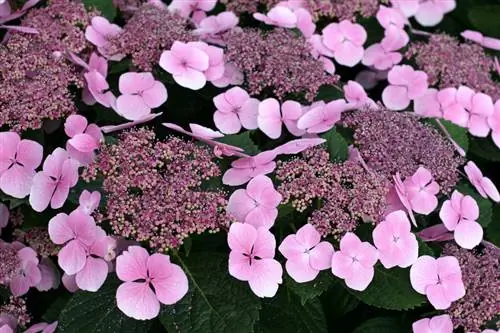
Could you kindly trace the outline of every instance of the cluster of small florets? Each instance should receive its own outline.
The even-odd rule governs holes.
[[[19,326],[26,327],[30,323],[32,318],[28,312],[26,302],[23,298],[10,296],[9,302],[1,306],[0,307],[0,315],[8,315],[14,318]]]
[[[239,14],[242,13],[254,13],[258,11],[260,4],[267,4],[268,7],[271,7],[281,1],[278,0],[270,0],[266,1],[252,0],[221,0],[220,2],[225,5],[227,11],[231,11]]]
[[[465,85],[475,90],[484,92],[495,99],[500,98],[500,86],[492,80],[491,73],[494,69],[494,60],[486,55],[482,46],[474,43],[461,43],[454,37],[444,34],[437,34],[429,37],[428,42],[416,42],[411,44],[406,54],[409,59],[414,58],[419,68],[423,70],[427,73],[429,79],[429,83],[440,88],[456,87],[461,85]]]
[[[500,249],[493,245],[487,244],[481,249],[477,249],[473,251],[469,251],[450,243],[445,245],[443,254],[454,256],[458,259],[462,272],[462,277],[466,290],[466,296],[453,303],[447,311],[452,318],[455,328],[462,327],[465,332],[480,332],[482,327],[498,315],[500,308]]]
[[[110,44],[106,52],[111,55],[118,54],[130,55],[135,66],[144,71],[151,71],[152,67],[158,63],[162,52],[171,48],[172,44],[176,41],[180,41],[185,42],[197,39],[188,31],[189,22],[184,18],[165,9],[159,8],[152,4],[143,4],[134,14],[123,28],[123,32],[110,40]]]
[[[98,176],[104,176],[103,189],[107,194],[106,207],[103,219],[108,220],[116,234],[139,241],[148,241],[151,247],[162,251],[179,246],[185,238],[192,234],[207,231],[215,232],[228,226],[230,220],[225,211],[227,200],[224,192],[217,190],[204,190],[200,188],[203,182],[221,174],[218,165],[212,160],[213,155],[210,150],[193,142],[187,142],[175,137],[170,137],[163,141],[156,141],[154,132],[146,129],[126,131],[121,135],[117,144],[105,147],[98,157],[98,161],[89,167],[83,174],[84,179],[92,179]]]
[[[14,234],[16,240],[25,244],[30,247],[41,256],[44,257],[56,256],[60,250],[60,246],[56,245],[51,241],[48,233],[48,229],[43,227],[35,227],[25,231],[19,229],[15,229]]]
[[[406,112],[397,112],[382,110],[372,111],[367,109],[347,113],[343,116],[342,125],[354,130],[354,144],[359,149],[361,156],[372,170],[392,182],[392,178],[398,171],[403,179],[414,174],[418,167],[422,166],[430,170],[434,178],[439,185],[443,193],[448,193],[459,180],[458,167],[464,163],[463,158],[456,154],[451,143],[444,138],[436,129],[421,123],[414,114]]]
[[[281,183],[278,188],[283,197],[283,204],[290,202],[297,211],[302,212],[313,205],[315,201],[322,204],[321,208],[314,210],[309,218],[309,222],[324,236],[331,235],[337,238],[342,237],[346,232],[353,231],[361,221],[378,221],[385,208],[385,197],[388,190],[384,180],[367,172],[359,163],[352,161],[348,161],[341,163],[331,163],[329,153],[322,147],[307,150],[303,153],[301,158],[294,159],[285,162],[279,161],[276,172],[276,177]]]
[[[55,0],[50,2],[47,7],[31,10],[22,21],[20,25],[37,29],[38,34],[29,34],[12,31],[6,43],[0,46],[0,61],[3,65],[0,69],[0,85],[2,89],[0,96],[0,126],[5,125],[16,131],[23,131],[27,129],[36,129],[41,127],[44,119],[59,119],[77,111],[69,87],[72,86],[81,87],[83,84],[81,72],[61,55],[68,50],[77,53],[84,51],[89,45],[85,39],[83,28],[88,24],[90,17],[86,12],[83,4],[67,0]]]
[[[225,40],[227,44],[226,61],[231,62],[245,75],[250,94],[258,95],[265,89],[269,89],[280,99],[291,93],[305,93],[306,100],[313,100],[321,85],[337,83],[338,78],[325,72],[322,63],[311,55],[308,44],[303,36],[299,36],[291,31],[280,28],[267,32],[251,29],[234,29],[225,35]]]
[[[0,263],[1,261],[0,270],[0,284],[7,284],[18,271],[20,262],[17,254],[17,250],[12,246],[8,243],[0,242]]]
[[[371,17],[375,15],[380,5],[380,0],[353,0],[349,1],[343,0],[304,0],[304,5],[316,18],[323,17],[337,17],[340,21],[345,20],[356,21],[358,15],[365,17]]]

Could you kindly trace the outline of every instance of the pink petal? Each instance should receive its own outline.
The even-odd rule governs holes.
[[[452,332],[453,330],[453,324],[451,319],[449,315],[442,315],[431,318],[429,325],[429,328],[433,331],[440,333]]]
[[[247,281],[251,278],[252,272],[252,268],[250,264],[250,259],[246,254],[235,251],[231,251],[229,256],[228,267],[230,275],[242,281]]]
[[[168,97],[167,91],[164,85],[159,81],[155,81],[152,87],[142,92],[142,97],[145,104],[152,108],[156,108],[160,106],[166,102]]]
[[[302,255],[307,249],[303,244],[299,243],[295,234],[291,234],[286,237],[282,242],[278,248],[280,252],[286,259],[293,260],[299,260]]]
[[[247,193],[244,189],[237,190],[230,196],[227,207],[227,212],[235,217],[238,221],[243,222],[250,211],[255,208],[255,202]]]
[[[79,240],[83,244],[87,246],[91,246],[95,242],[97,235],[97,230],[94,219],[90,216],[84,213],[79,210],[75,210],[68,215],[67,223],[73,232],[75,238]]]
[[[384,90],[382,94],[382,99],[386,107],[392,110],[397,110],[395,111],[403,110],[409,106],[410,102],[408,95],[406,87],[389,85]]]
[[[142,93],[142,92],[152,88],[155,83],[155,80],[153,76],[150,72],[139,73],[133,72],[128,72],[121,75],[119,79],[119,89],[120,93],[127,95],[136,94]]]
[[[345,279],[345,284],[350,288],[359,291],[364,291],[372,281],[374,276],[374,267],[365,267],[359,264],[352,264],[352,272],[351,276]]]
[[[446,309],[451,305],[451,301],[445,296],[443,286],[440,284],[433,284],[435,285],[431,285],[426,288],[426,294],[429,301],[434,307],[434,308],[438,310],[442,310]]]
[[[149,255],[147,251],[143,248],[139,246],[129,246],[127,250],[122,253],[122,255],[118,256],[116,260],[116,273],[119,279],[123,281],[132,281],[147,278],[147,262]]]
[[[460,204],[460,211],[462,216],[470,220],[477,220],[479,217],[479,207],[477,203],[472,197],[467,195],[462,198]]]
[[[252,179],[253,170],[250,168],[241,169],[237,168],[230,168],[225,172],[223,176],[222,181],[224,184],[232,186],[236,186],[244,184],[250,180],[251,179]]]
[[[411,206],[413,211],[420,214],[427,215],[436,209],[438,202],[437,197],[428,193],[424,191],[421,191],[412,196],[410,200]]]
[[[258,129],[258,124],[257,120],[258,116],[258,111],[260,102],[254,98],[250,98],[243,104],[239,112],[238,111],[238,116],[240,119],[242,126],[247,129]]]
[[[247,194],[254,200],[267,207],[271,207],[273,208],[278,206],[282,199],[282,196],[275,190],[271,179],[263,175],[259,175],[250,181],[247,186]]]
[[[447,256],[436,259],[436,261],[438,268],[438,273],[441,279],[444,280],[448,279],[449,277],[460,276],[461,276],[461,269],[458,261],[456,257],[452,256]]]
[[[71,275],[75,274],[82,270],[85,265],[87,257],[85,249],[78,241],[73,240],[68,243],[59,251],[58,256],[58,263],[60,267],[64,270],[66,274]]]
[[[106,38],[101,34],[91,25],[87,27],[85,31],[85,38],[90,42],[96,46],[100,47],[101,46],[105,46],[108,42],[107,38]]]
[[[69,140],[67,142],[77,150],[81,152],[91,152],[98,148],[99,146],[99,142],[94,139],[93,137],[88,134],[77,134]]]
[[[10,162],[9,160],[15,156],[17,151],[17,146],[21,140],[18,134],[14,132],[0,132],[0,147],[3,147],[0,151],[0,163],[8,162],[8,164],[5,168],[9,166]],[[1,167],[0,173],[5,170]]]
[[[479,115],[473,114],[471,114],[467,126],[469,130],[469,131],[473,136],[480,137],[485,137],[489,134],[490,130],[490,128],[487,122],[487,117]]]
[[[442,10],[441,12],[431,0],[420,4],[416,13],[415,14],[415,18],[419,24],[425,27],[435,26],[442,20],[444,16]]]
[[[172,264],[166,255],[156,253],[149,258],[147,264],[149,272],[156,295],[158,299],[161,303],[169,305],[177,302],[185,296],[188,290],[188,280],[186,275],[178,265]]]
[[[281,135],[281,131],[282,123],[279,103],[275,98],[270,98],[263,101],[259,104],[258,115],[257,121],[259,129],[263,132],[269,137],[273,139],[278,139]]]
[[[334,275],[342,279],[346,279],[351,277],[353,273],[353,261],[351,257],[340,251],[338,251],[333,253],[331,264],[331,270]]]
[[[262,258],[273,258],[275,254],[276,242],[273,234],[266,228],[257,228],[257,235],[252,252],[256,256]]]
[[[273,21],[275,25],[286,28],[292,28],[296,27],[297,22],[297,18],[293,11],[286,7],[282,6],[276,6],[270,10],[267,14],[268,18]]]
[[[323,241],[318,244],[309,252],[310,258],[309,257],[311,267],[317,270],[322,270],[327,269],[331,267],[332,258],[334,251],[333,247],[329,242]]]
[[[173,75],[174,80],[183,87],[188,88],[194,90],[198,90],[205,86],[206,80],[205,74],[201,72],[191,68],[187,68],[182,75]]]
[[[273,226],[276,219],[278,215],[278,210],[275,208],[269,208],[262,206],[257,206],[249,212],[245,218],[244,222],[251,224],[257,228],[259,227],[263,227],[267,229],[271,228]]]
[[[340,64],[345,66],[352,67],[359,63],[362,59],[364,54],[364,50],[362,46],[357,46],[348,41],[344,41],[339,47],[337,47],[334,53],[334,59]]]
[[[234,134],[238,133],[241,129],[241,124],[237,114],[232,112],[226,113],[220,111],[216,111],[213,116],[216,127],[222,132],[226,134]]]
[[[73,293],[80,289],[79,288],[76,283],[76,275],[67,275],[65,272],[62,277],[62,282],[64,286],[68,291],[72,293]]]
[[[29,291],[30,287],[29,279],[27,277],[20,275],[19,275],[12,278],[9,284],[9,287],[11,292],[14,297],[18,297],[23,295],[27,293]]]
[[[206,71],[209,67],[209,55],[205,52],[195,46],[176,41],[172,46],[171,51],[175,53],[179,57],[187,62],[187,66],[195,70],[200,71]]]
[[[105,281],[108,274],[108,266],[106,262],[102,259],[98,258],[94,258],[89,256],[86,261],[85,266],[76,275],[76,283],[80,289],[87,291],[95,292],[102,286]]]
[[[59,213],[50,220],[48,226],[48,230],[49,236],[52,242],[59,245],[63,244],[67,242],[73,238],[73,232],[69,224],[67,223],[68,215],[64,213]]]
[[[30,189],[32,185],[33,179],[35,172],[34,170],[27,167],[23,167],[18,164],[14,164],[11,168],[2,173],[0,177],[0,188],[4,193],[13,197],[21,199],[25,197],[30,193]]]
[[[321,239],[321,235],[319,233],[315,228],[315,227],[310,224],[306,224],[298,230],[296,234],[296,238],[299,243],[303,245],[306,249],[311,249],[319,243]]]
[[[426,290],[427,286],[436,284],[438,281],[438,267],[435,259],[429,256],[420,256],[417,260],[413,265],[410,270],[410,278],[411,284],[415,291],[421,294],[426,294]]]
[[[68,197],[70,188],[67,184],[60,183],[55,189],[52,195],[50,205],[52,209],[57,209],[62,207]]]
[[[276,260],[272,259],[264,259],[260,260],[257,260],[253,263],[251,280],[249,280],[249,284],[252,291],[259,297],[274,297],[278,289],[279,284],[282,283],[282,277],[283,271],[281,265]]]
[[[488,196],[489,197],[494,201],[498,203],[499,201],[500,203],[500,195],[498,190],[494,183],[488,178],[484,176],[481,180],[481,186]]]
[[[60,281],[60,274],[58,269],[49,258],[44,258],[41,262],[38,267],[41,274],[40,282],[36,284],[36,288],[40,291],[47,291],[54,288],[54,289],[58,288]]]
[[[17,147],[17,151],[16,160],[22,164],[25,168],[30,169],[36,169],[41,163],[43,156],[43,147],[37,142],[30,140],[21,140]]]
[[[478,245],[479,245],[483,238],[483,229],[480,224],[474,221],[465,220],[461,220],[458,224],[455,230],[454,235],[455,240],[459,246],[468,249],[472,249]]]
[[[233,223],[229,229],[228,238],[228,244],[231,250],[235,251],[239,253],[243,253],[247,254],[251,253],[252,249],[257,238],[257,231],[252,225],[240,223]]]
[[[146,116],[151,113],[151,108],[144,102],[143,98],[138,95],[122,95],[117,98],[116,103],[117,111],[120,115],[129,120],[137,120],[142,118]]]
[[[353,256],[357,256],[358,249],[361,245],[362,244],[359,238],[355,234],[351,232],[347,232],[343,237],[340,242],[340,250],[346,254]]]
[[[125,282],[118,287],[116,295],[117,303],[118,308],[126,315],[137,320],[147,320],[152,319],[158,316],[160,309],[160,304],[155,294],[147,283],[131,282]]]
[[[303,283],[308,282],[313,280],[318,276],[319,270],[312,268],[309,262],[309,254],[303,253],[297,258],[292,259],[287,261],[285,266],[287,272],[295,281],[299,283]]]
[[[86,118],[80,115],[70,115],[66,120],[64,124],[64,129],[67,136],[71,138],[78,134],[80,134],[84,133],[85,129],[87,128],[88,122]]]
[[[448,230],[453,231],[456,227],[460,219],[460,214],[456,211],[454,210],[452,206],[452,201],[448,200],[443,203],[443,204],[439,213],[439,216],[441,220]]]
[[[320,138],[306,138],[304,139],[298,139],[292,140],[274,149],[279,154],[297,154],[307,149],[324,143],[327,140]]]

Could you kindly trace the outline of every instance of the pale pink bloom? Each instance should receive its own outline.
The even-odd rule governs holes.
[[[366,289],[373,279],[374,275],[374,266],[378,259],[378,252],[369,242],[362,242],[355,233],[347,232],[340,241],[340,251],[335,252],[332,257],[331,269],[333,274],[338,277],[345,280],[346,285],[350,288],[358,291],[362,291]]]
[[[282,281],[283,270],[279,262],[274,259],[276,244],[275,238],[271,232],[265,228],[261,227],[257,228],[249,224],[233,223],[229,229],[228,238],[228,244],[231,250],[228,263],[229,269],[229,274],[239,280],[248,282],[252,291],[259,297],[274,297]]]
[[[394,7],[390,8],[380,4],[376,17],[381,26],[386,29],[392,26],[394,26],[400,29],[404,29],[405,24],[409,21],[407,19],[401,11]]]
[[[73,293],[79,290],[79,288],[77,284],[76,283],[76,274],[72,275],[67,275],[69,274],[64,273],[61,279],[62,282],[64,286],[69,292]]]
[[[366,49],[363,56],[362,63],[367,66],[371,66],[378,70],[387,70],[391,68],[402,61],[402,54],[397,51],[405,46],[409,42],[409,38],[405,31],[395,26],[391,26],[385,30],[385,35],[381,42],[373,44]]]
[[[239,189],[232,193],[228,202],[227,211],[239,221],[250,224],[256,227],[264,227],[268,229],[272,227],[278,215],[278,207],[283,197],[276,191],[272,182],[267,176],[259,175],[248,182],[246,189]]]
[[[419,167],[413,176],[405,178],[404,184],[407,197],[411,205],[413,211],[420,214],[428,215],[436,208],[438,203],[436,195],[439,193],[439,186],[433,179],[430,171],[423,167]]]
[[[35,287],[40,291],[47,291],[51,289],[57,289],[60,283],[60,274],[58,268],[54,264],[50,258],[42,258],[39,263],[38,267],[41,273],[41,279],[39,283]]]
[[[203,71],[203,73],[208,81],[219,80],[224,74],[225,68],[225,64],[223,50],[222,48],[215,46],[209,45],[204,42],[199,41],[195,42],[190,42],[186,44],[189,45],[194,46],[203,52],[208,56],[209,61],[209,65],[207,69]]]
[[[439,224],[426,228],[416,234],[424,241],[427,242],[436,241],[440,242],[441,241],[445,241],[452,240],[454,237],[452,233],[448,230],[444,224]]]
[[[106,47],[108,47],[110,39],[118,35],[122,32],[122,28],[115,24],[110,23],[106,18],[100,16],[96,16],[91,19],[91,24],[86,27],[85,34],[86,39],[97,47],[99,51],[103,56],[108,57],[106,51]],[[116,60],[118,61],[122,59],[123,55],[111,57],[112,60]]]
[[[363,44],[366,42],[367,36],[365,29],[361,25],[345,20],[338,23],[332,23],[326,26],[322,31],[323,37],[323,43],[333,54],[334,59],[340,64],[345,66],[352,67],[361,61],[364,53]]]
[[[375,228],[372,235],[374,243],[379,252],[379,258],[383,266],[388,269],[397,266],[404,268],[411,266],[417,260],[418,254],[418,243],[416,237],[411,231],[411,224],[405,212],[400,209],[387,215],[384,220],[379,223]]]
[[[362,107],[367,106],[373,109],[378,109],[377,104],[370,98],[368,96],[366,92],[362,86],[358,83],[354,81],[350,80],[347,84],[343,86],[343,89],[345,98],[352,108],[357,109]]]
[[[93,69],[83,75],[85,79],[88,91],[94,100],[100,104],[108,108],[113,107],[116,102],[116,98],[113,93],[109,90],[110,88],[105,76],[104,76],[95,69]],[[89,100],[88,98],[85,100]]]
[[[12,315],[4,313],[0,313],[0,333],[14,333],[17,326],[17,319],[12,316]]]
[[[295,28],[297,25],[297,17],[293,11],[293,10],[285,6],[277,5],[270,10],[266,15],[259,13],[254,13],[253,16],[255,19],[263,22],[269,25],[271,25],[286,28]]]
[[[494,106],[494,112],[489,116],[487,120],[489,125],[491,129],[491,136],[493,141],[496,145],[496,146],[500,148],[500,99],[498,100],[497,100]]]
[[[450,316],[446,314],[447,315],[441,315],[430,318],[424,318],[417,321],[412,324],[413,333],[453,333],[453,324]]]
[[[223,174],[222,182],[227,185],[236,186],[244,184],[256,176],[268,174],[275,170],[276,164],[274,160],[277,155],[276,151],[266,151],[250,157],[244,157],[236,160],[231,163],[231,167]]]
[[[43,157],[43,147],[37,142],[30,140],[21,140],[20,136],[14,132],[0,132],[0,189],[6,194],[19,199],[26,197],[29,194],[36,168],[40,165]]]
[[[393,7],[399,9],[406,17],[410,17],[414,15],[417,11],[419,6],[420,0],[391,0],[391,5],[392,3]]]
[[[481,171],[473,161],[469,161],[464,168],[465,173],[466,173],[469,180],[483,198],[490,198],[497,203],[500,202],[500,195],[494,183],[488,178],[484,176]]]
[[[200,90],[206,83],[207,79],[204,73],[209,67],[209,57],[206,53],[195,46],[178,41],[175,41],[170,50],[163,52],[160,59],[159,64],[164,70],[173,75],[174,80],[181,86],[194,90]]]
[[[34,287],[40,282],[42,277],[41,272],[38,266],[39,262],[37,254],[32,248],[28,247],[23,247],[18,250],[17,255],[19,262],[19,269],[16,275],[14,275],[10,281],[9,286],[12,295],[16,297],[21,296],[25,294],[29,291],[30,287]]]
[[[225,92],[214,97],[213,101],[217,109],[213,116],[216,127],[222,132],[226,134],[234,134],[239,132],[242,127],[246,129],[257,129],[257,117],[259,105],[259,100],[250,97],[246,91],[239,87],[233,87]]]
[[[56,320],[55,322],[54,322],[50,324],[44,322],[35,324],[33,325],[25,331],[23,332],[26,333],[54,333],[56,330],[58,323]]]
[[[64,124],[64,129],[67,136],[70,137],[66,145],[66,149],[70,157],[76,160],[83,165],[87,165],[94,161],[95,157],[95,151],[99,148],[100,144],[104,141],[104,137],[99,127],[95,124],[88,124],[87,119],[80,115],[70,115],[66,120]]]
[[[466,30],[461,33],[461,36],[464,38],[475,42],[486,48],[487,48],[500,51],[500,39],[485,36],[480,32],[478,31]]]
[[[80,58],[75,54],[69,51],[69,59],[75,63],[81,66],[88,72],[95,71],[100,74],[102,78],[106,79],[108,70],[108,64],[106,59],[97,55],[94,51],[90,56],[88,64],[83,61],[84,60]],[[95,105],[96,101],[91,92],[90,92],[86,81],[86,83],[82,92],[82,100],[85,104],[90,105]],[[108,96],[109,99],[109,93]]]
[[[280,108],[280,103],[275,98],[268,98],[259,103],[257,122],[259,129],[272,139],[276,139],[280,137],[282,132],[282,124],[284,123],[290,133],[296,136],[304,135],[306,130],[297,128],[298,119],[302,116],[303,113],[301,105],[297,102],[293,101],[285,101]]]
[[[46,209],[50,203],[51,208],[56,209],[62,207],[68,196],[70,188],[75,186],[78,180],[78,169],[79,163],[75,160],[70,158],[68,152],[61,148],[56,148],[45,160],[43,166],[43,171],[38,172],[33,178],[33,182],[30,193],[29,201],[31,206],[35,211],[40,212]]]
[[[472,89],[465,87],[460,87],[457,92],[456,96],[457,100],[467,113],[468,120],[466,126],[472,135],[480,137],[485,137],[489,134],[490,128],[488,124],[488,117],[494,113],[494,106],[491,97],[483,93],[475,93]]]
[[[214,80],[211,81],[213,85],[219,88],[221,88],[225,87],[229,85],[239,85],[243,84],[244,80],[244,77],[242,72],[237,69],[233,63],[225,63],[224,66],[224,71],[223,76],[218,79]]]
[[[83,269],[87,260],[88,248],[94,244],[98,236],[98,229],[93,218],[79,210],[75,210],[69,214],[59,213],[49,221],[48,228],[49,235],[52,242],[58,245],[64,245],[58,254],[58,264],[63,269],[66,274],[73,275],[77,273]]]
[[[162,115],[163,113],[161,112],[159,113],[155,113],[147,115],[139,119],[134,121],[128,122],[118,125],[109,125],[100,127],[100,130],[104,133],[110,133],[121,130],[133,127],[133,126],[145,123],[150,121]]]
[[[168,96],[167,91],[163,83],[155,79],[150,72],[139,73],[129,72],[121,75],[119,79],[119,89],[121,94],[116,101],[116,112],[128,120],[135,121],[146,117],[151,113],[151,109],[159,107],[166,102]]]
[[[202,19],[199,23],[197,29],[194,30],[193,33],[199,35],[203,39],[209,42],[214,43],[220,45],[224,45],[224,42],[221,36],[221,34],[228,31],[232,29],[238,25],[239,19],[234,13],[229,11],[225,11],[220,13],[216,15],[209,16]]]
[[[389,212],[401,209],[406,209],[410,218],[411,222],[416,226],[417,226],[410,201],[409,200],[407,190],[404,183],[400,176],[398,172],[393,178],[394,182],[394,186],[389,192],[387,196],[388,206],[392,209],[387,212]]]
[[[6,227],[8,223],[10,215],[8,207],[5,204],[1,203],[0,204],[0,235],[1,233],[1,229]]]
[[[389,71],[388,76],[389,85],[384,90],[382,94],[382,99],[387,108],[394,110],[402,110],[408,107],[411,101],[423,95],[427,91],[428,85],[428,81],[427,74],[422,71],[415,71],[411,66],[405,65],[395,66]]]
[[[430,26],[434,26],[441,22],[445,14],[454,10],[456,6],[456,0],[424,0],[419,2],[418,7],[414,15],[417,22],[423,26],[429,27]],[[411,0],[400,0],[400,3],[407,1],[413,1]]]
[[[479,207],[476,202],[471,196],[463,194],[455,190],[452,194],[451,199],[444,202],[439,213],[440,218],[447,229],[454,232],[454,237],[457,244],[466,249],[471,249],[478,245],[483,240],[483,230],[480,224],[475,221],[479,218]]]
[[[326,142],[326,140],[321,138],[304,138],[292,140],[273,149],[273,150],[277,155],[282,154],[297,154],[309,148],[322,144]]]
[[[213,147],[214,147],[214,153],[217,157],[226,156],[230,156],[249,157],[249,155],[245,154],[243,149],[238,147],[222,143],[214,140],[216,138],[220,138],[224,136],[223,134],[217,131],[195,124],[189,124],[191,132],[185,130],[179,126],[175,124],[171,123],[163,123],[162,125],[166,127],[187,135],[191,136]]]
[[[309,11],[303,8],[298,8],[294,9],[294,11],[295,16],[296,14],[297,20],[297,27],[302,33],[306,38],[312,36],[314,33],[316,29],[316,25],[313,20],[313,18]]]
[[[307,224],[302,227],[294,234],[289,235],[284,239],[279,247],[279,250],[287,260],[285,267],[288,274],[298,283],[302,283],[314,280],[321,270],[327,269],[331,267],[331,262],[334,251],[333,247],[329,242],[321,241],[321,236],[312,224]]]
[[[439,91],[434,88],[429,88],[424,94],[414,100],[414,109],[415,113],[421,116],[425,117],[440,118],[444,117],[443,112],[443,108],[442,110],[441,104],[438,98]]]
[[[340,119],[342,112],[348,110],[348,103],[343,99],[337,99],[339,100],[334,100],[326,104],[313,104],[310,109],[305,112],[299,119],[297,123],[297,128],[313,134],[325,132],[331,129]]]
[[[178,13],[182,16],[188,18],[193,12],[200,11],[207,12],[212,10],[216,6],[217,0],[173,0],[168,7],[169,11],[174,11]]]
[[[120,310],[126,315],[137,320],[147,320],[152,319],[158,316],[160,309],[160,303],[168,305],[174,304],[184,297],[188,290],[188,280],[186,275],[178,265],[171,263],[170,256],[158,253],[151,255],[143,248],[139,246],[131,246],[116,259],[116,271],[118,278],[124,282],[118,288],[116,293],[117,305]]]
[[[465,295],[465,288],[462,279],[462,275],[458,260],[452,256],[447,256],[436,259],[429,256],[420,256],[410,269],[410,279],[412,287],[419,293],[427,296],[430,303],[438,310],[442,310],[446,309],[455,301],[461,298]]]
[[[331,51],[324,45],[322,36],[318,34],[314,34],[309,38],[309,42],[311,47],[311,55],[323,63],[323,67],[326,72],[333,75],[336,69],[334,63],[328,57],[333,57],[334,53]]]
[[[81,194],[79,198],[79,205],[78,209],[85,213],[85,214],[90,215],[96,210],[99,205],[100,199],[101,199],[101,195],[99,191],[95,191],[91,192],[84,190]]]

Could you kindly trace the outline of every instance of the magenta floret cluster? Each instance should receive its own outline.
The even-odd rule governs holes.
[[[24,298],[10,296],[9,302],[1,306],[0,307],[0,314],[10,316],[16,320],[21,327],[25,327],[31,322],[32,318],[28,311],[26,301]]]
[[[398,171],[402,178],[413,175],[420,165],[430,170],[444,193],[448,193],[459,180],[458,167],[464,163],[463,159],[455,153],[453,146],[434,128],[420,122],[417,116],[411,113],[364,109],[344,114],[342,121],[342,125],[354,131],[354,144],[359,150],[362,157],[373,171],[385,177],[390,181]]]
[[[228,226],[230,220],[225,211],[227,201],[225,193],[219,190],[204,190],[200,188],[203,182],[220,175],[219,167],[213,160],[213,155],[209,149],[197,145],[193,142],[186,142],[173,136],[161,141],[156,140],[154,132],[146,129],[139,129],[122,133],[117,144],[106,146],[99,155],[97,162],[85,170],[83,177],[88,180],[98,177],[104,177],[103,190],[107,193],[106,206],[102,218],[108,221],[116,234],[139,241],[147,241],[151,247],[161,251],[177,247],[182,244],[183,239],[194,233],[209,231],[215,232]]]
[[[44,227],[35,227],[25,231],[21,229],[15,229],[14,234],[16,240],[25,244],[30,247],[42,257],[46,258],[52,256],[56,256],[59,251],[62,248],[51,241],[49,236],[48,229]]]
[[[0,284],[4,284],[8,283],[17,272],[20,264],[19,260],[17,256],[17,251],[14,247],[7,243],[2,242],[0,245],[0,263],[1,261],[0,270]]]
[[[356,21],[358,15],[365,17],[369,17],[374,16],[378,9],[381,1],[375,0],[353,0],[349,1],[341,0],[305,0],[305,5],[316,17],[320,17],[324,16],[329,17],[335,17],[341,20],[349,20]]]
[[[226,61],[234,64],[236,68],[244,73],[248,86],[250,94],[257,95],[268,89],[281,100],[288,94],[305,92],[305,98],[312,101],[316,95],[321,85],[334,84],[338,81],[338,77],[326,73],[320,60],[314,58],[310,52],[310,47],[305,38],[285,29],[277,28],[272,31],[264,32],[253,29],[235,29],[226,34],[225,39],[227,46],[225,53]]]
[[[282,183],[278,186],[278,190],[283,197],[283,203],[291,203],[295,210],[302,212],[318,202],[320,207],[312,212],[308,220],[323,236],[331,235],[337,238],[342,237],[346,232],[353,231],[361,221],[366,221],[374,222],[378,221],[385,208],[385,197],[387,190],[384,179],[369,173],[359,164],[353,161],[348,161],[341,163],[331,162],[329,153],[323,148],[313,148],[304,152],[301,158],[296,158],[289,161],[278,161],[276,172],[276,177]]]

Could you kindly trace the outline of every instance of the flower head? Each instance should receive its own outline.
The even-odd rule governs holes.
[[[338,63],[345,66],[352,67],[361,61],[364,53],[363,44],[366,42],[367,34],[363,26],[346,20],[344,20],[339,23],[331,23],[323,29],[322,33],[323,37],[323,43],[333,54],[333,56]]]
[[[382,94],[382,99],[387,108],[394,110],[402,110],[408,107],[411,101],[423,95],[426,91],[428,87],[427,74],[422,71],[416,71],[410,66],[404,65],[394,67],[389,71],[388,76],[389,85],[385,88]]]
[[[95,191],[91,192],[84,190],[81,194],[79,198],[79,205],[78,209],[79,209],[88,215],[90,215],[98,208],[101,197],[101,195],[99,191]]]
[[[417,321],[412,324],[413,333],[453,333],[453,324],[449,315],[438,315],[440,316],[435,316],[431,318],[424,318]]]
[[[420,214],[428,215],[436,208],[438,203],[436,195],[439,193],[439,185],[434,181],[430,171],[420,166],[412,176],[405,179],[403,183],[407,198],[409,200],[412,210]]]
[[[95,157],[95,150],[99,148],[100,144],[104,141],[104,137],[99,127],[95,124],[88,124],[87,119],[80,115],[71,115],[66,120],[64,126],[65,132],[70,138],[66,144],[66,148],[69,156],[84,165],[91,163]]]
[[[110,23],[106,18],[100,16],[96,16],[91,19],[91,24],[87,27],[85,31],[85,35],[86,39],[96,46],[101,54],[106,57],[106,48],[108,47],[110,39],[118,35],[122,32],[122,28],[115,24]],[[112,60],[121,60],[122,56],[117,56],[115,55]]]
[[[500,202],[500,195],[497,188],[491,180],[487,177],[483,176],[481,171],[473,161],[470,161],[465,165],[464,170],[469,180],[483,198],[490,198],[496,202]]]
[[[306,110],[302,116],[297,120],[297,129],[304,130],[308,133],[322,133],[331,129],[340,120],[342,112],[348,110],[348,103],[343,99],[337,99],[325,104],[312,104],[309,110]]]
[[[214,97],[213,101],[217,109],[213,116],[216,127],[224,133],[227,134],[234,134],[239,132],[242,127],[246,129],[256,129],[257,127],[258,100],[250,97],[246,91],[239,87],[233,87],[225,92]]]

